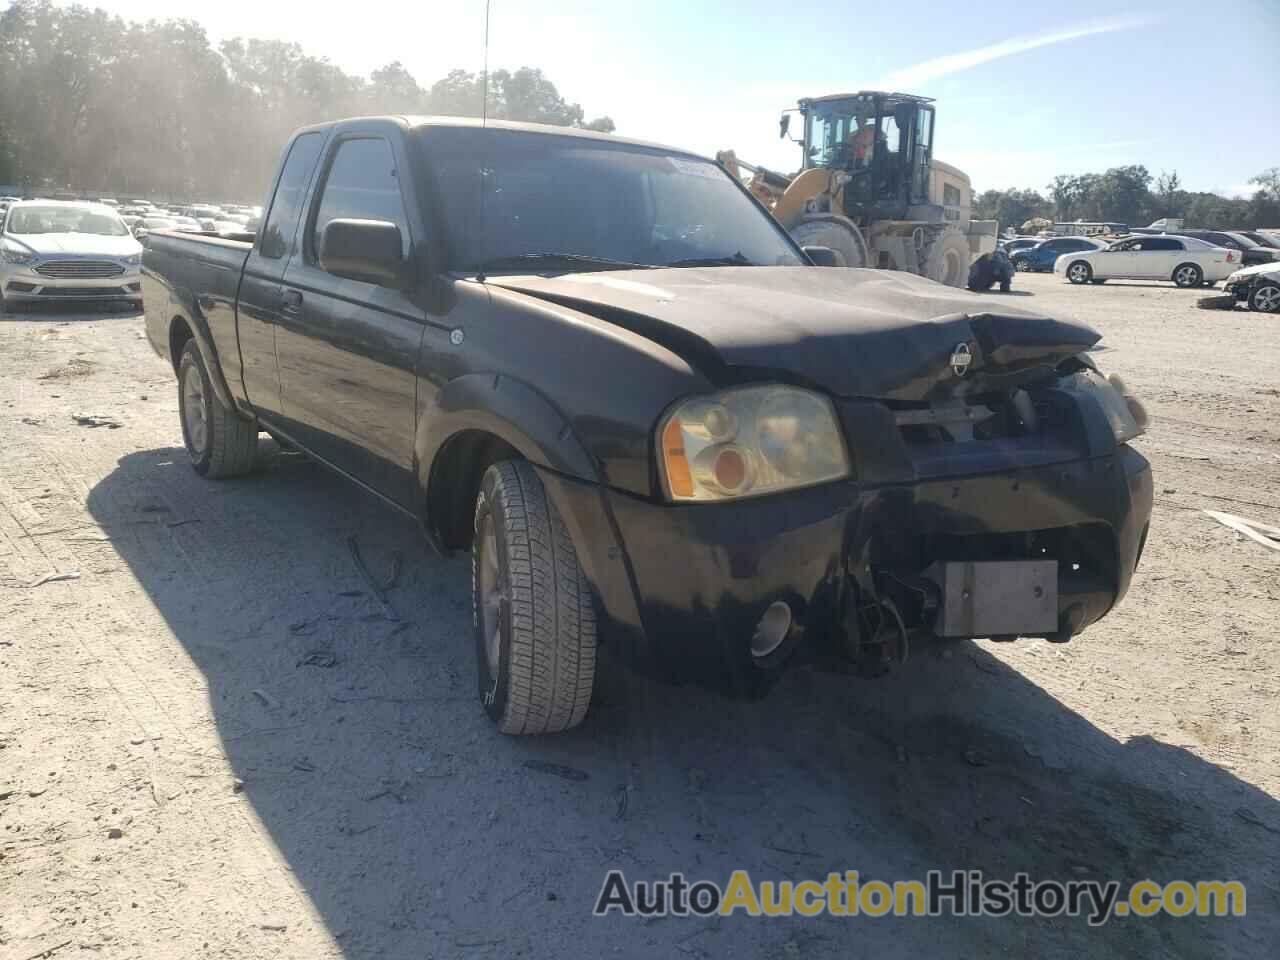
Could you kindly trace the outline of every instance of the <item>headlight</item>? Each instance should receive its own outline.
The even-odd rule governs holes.
[[[19,248],[5,246],[0,248],[0,254],[6,262],[17,264],[31,264],[35,259],[34,254]]]
[[[1125,443],[1145,433],[1149,424],[1149,416],[1142,402],[1131,394],[1126,384],[1116,374],[1106,379],[1095,368],[1074,374],[1064,384],[1068,388],[1091,394],[1101,405],[1111,425],[1117,443]]]
[[[776,385],[732,389],[682,402],[661,421],[658,433],[660,461],[668,497],[677,501],[714,501],[762,495],[840,479],[849,475],[849,462],[832,405],[827,398],[806,390]]]
[[[141,263],[141,254],[140,253],[132,255],[123,258],[122,262],[128,266],[139,266]]]

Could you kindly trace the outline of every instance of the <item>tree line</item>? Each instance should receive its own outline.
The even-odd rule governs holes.
[[[1131,165],[1075,176],[1059,175],[1041,192],[1026,189],[988,190],[976,195],[974,217],[998,220],[1002,230],[1010,225],[1017,229],[1024,223],[1037,217],[1059,222],[1080,220],[1124,223],[1130,226],[1142,226],[1164,217],[1184,218],[1188,228],[1215,229],[1280,227],[1280,167],[1272,167],[1249,180],[1257,188],[1250,197],[1230,198],[1209,192],[1184,190],[1177,171],[1154,177],[1144,165]]]
[[[0,15],[0,182],[44,192],[66,189],[87,193],[163,199],[202,198],[247,202],[260,200],[287,134],[301,125],[347,116],[396,113],[480,116],[483,103],[483,76],[457,69],[424,88],[400,62],[392,62],[365,77],[348,74],[325,58],[310,55],[296,44],[272,40],[233,38],[214,45],[201,25],[189,18],[136,23],[84,6],[55,7],[49,0],[15,0]],[[613,132],[614,122],[607,116],[587,120],[581,105],[567,101],[539,68],[491,71],[488,86],[488,116]]]

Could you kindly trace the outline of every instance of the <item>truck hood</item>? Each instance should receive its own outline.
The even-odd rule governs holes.
[[[1017,308],[999,297],[977,295],[906,273],[879,270],[801,267],[714,267],[599,272],[552,276],[489,276],[488,283],[582,311],[636,332],[668,347],[717,384],[767,378],[815,386],[837,396],[933,402],[1010,387],[1047,375],[1062,361],[1090,348],[1101,338],[1095,330],[1072,320],[1055,319]]]
[[[140,253],[142,249],[136,238],[129,235],[117,237],[78,233],[9,234],[4,234],[4,242],[9,245],[27,249],[38,256],[65,255],[74,257],[83,256],[121,258]]]

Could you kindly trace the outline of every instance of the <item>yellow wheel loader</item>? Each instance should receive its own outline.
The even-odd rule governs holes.
[[[900,93],[863,92],[800,100],[797,109],[783,113],[779,135],[788,136],[792,114],[798,112],[804,122],[802,168],[792,179],[742,162],[730,151],[717,157],[731,174],[742,178],[744,169],[752,174],[748,186],[801,245],[830,247],[838,265],[875,267],[913,272],[952,286],[964,286],[972,260],[996,248],[997,223],[971,220],[971,186],[967,174],[932,157],[935,112],[932,99]]]

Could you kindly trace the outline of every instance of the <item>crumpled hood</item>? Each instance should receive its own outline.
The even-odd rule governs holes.
[[[1274,275],[1280,279],[1280,263],[1270,262],[1257,264],[1250,267],[1243,268],[1232,273],[1228,279],[1229,281],[1242,277],[1252,277],[1256,275]]]
[[[116,259],[140,253],[143,248],[134,237],[127,235],[118,237],[76,233],[45,233],[41,234],[4,234],[4,243],[24,247],[39,256],[45,256],[65,254],[72,257],[105,257]]]
[[[1077,321],[1054,319],[1012,306],[1010,297],[980,296],[905,273],[878,270],[799,267],[715,267],[598,272],[553,276],[490,276],[489,283],[577,309],[625,327],[667,346],[717,382],[769,377],[815,385],[837,396],[936,402],[964,395],[1006,388],[1046,375],[1060,362],[1093,346],[1101,335]],[[972,356],[962,375],[963,352],[952,364],[962,344]]]

